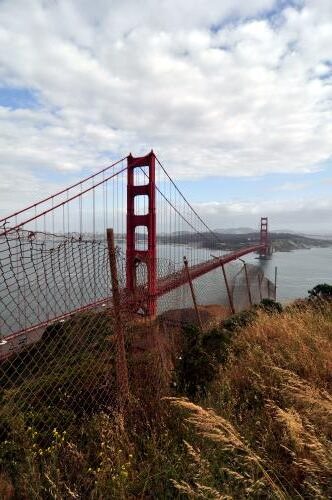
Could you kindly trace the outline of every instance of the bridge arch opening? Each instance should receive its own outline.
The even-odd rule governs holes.
[[[147,195],[137,195],[135,196],[134,205],[134,215],[147,215],[149,210],[149,196]]]
[[[142,260],[138,259],[136,260],[135,271],[135,285],[138,286],[146,286],[148,282],[148,266],[146,262]]]
[[[135,227],[135,250],[140,251],[147,251],[148,249],[148,230],[147,226],[143,226],[141,225]]]
[[[149,184],[149,176],[150,172],[149,171],[149,166],[139,166],[134,168],[134,186],[145,186]]]

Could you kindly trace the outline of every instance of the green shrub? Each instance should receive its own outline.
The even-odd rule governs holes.
[[[258,307],[268,313],[281,313],[283,310],[281,303],[277,302],[272,299],[264,298],[260,303]]]
[[[328,284],[324,283],[323,284],[319,284],[314,287],[313,289],[309,290],[308,289],[309,298],[312,299],[316,299],[331,300],[332,298],[332,286]]]
[[[201,344],[203,348],[213,359],[219,363],[224,363],[227,359],[229,347],[231,343],[233,332],[221,327],[210,330],[202,336]]]
[[[230,318],[226,319],[223,323],[223,328],[229,331],[230,332],[234,332],[239,329],[248,325],[253,322],[256,318],[257,314],[255,310],[251,309],[251,310],[242,311],[242,312],[232,315]]]
[[[184,343],[181,356],[178,361],[176,368],[176,378],[179,391],[191,397],[204,394],[210,384],[214,379],[218,371],[218,364],[226,362],[232,339],[236,331],[253,321],[257,315],[255,311],[244,311],[233,316],[225,321],[218,327],[203,333],[195,326],[187,326],[183,328],[183,333]]]

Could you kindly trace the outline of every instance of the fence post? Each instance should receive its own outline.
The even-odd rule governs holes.
[[[193,302],[196,314],[198,324],[201,331],[203,331],[203,328],[201,319],[196,299],[195,293],[192,282],[188,265],[188,263],[187,259],[184,255],[183,259],[186,272],[191,292]]]
[[[259,293],[260,297],[260,301],[262,301],[262,287],[261,289],[262,281],[262,277],[260,271],[257,276],[258,277]]]
[[[277,296],[277,266],[275,266],[275,276],[274,291],[274,299],[276,302]]]
[[[243,264],[245,272],[246,282],[248,294],[249,302],[251,308],[253,304],[252,302],[252,298],[251,293],[249,280],[247,268],[246,262],[242,259],[238,259],[240,260],[244,263]]]
[[[230,289],[223,262],[221,265],[224,279],[226,287],[229,303],[232,314],[235,314],[235,311],[233,299]],[[211,254],[212,257],[217,259],[218,257],[215,256]]]
[[[221,266],[226,287],[229,303],[231,310],[232,314],[235,314],[235,310],[232,296],[230,290],[228,281],[225,270],[224,265],[223,263]]]
[[[121,306],[119,288],[116,261],[116,257],[114,239],[114,233],[113,229],[107,229],[107,240],[111,275],[113,304],[115,321],[116,353],[116,379],[118,391],[118,396],[121,410],[123,409],[123,405],[128,401],[129,394],[128,370],[125,349],[124,332],[121,314]]]

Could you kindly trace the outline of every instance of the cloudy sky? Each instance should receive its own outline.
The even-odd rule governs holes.
[[[131,152],[138,157],[153,148],[187,197],[213,227],[257,225],[259,215],[269,215],[273,227],[313,232],[332,232],[332,0],[0,0],[0,214],[4,215],[57,189]]]

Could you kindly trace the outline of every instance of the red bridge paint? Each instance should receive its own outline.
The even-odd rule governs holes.
[[[152,150],[147,156],[134,158],[130,153],[127,162],[127,227],[126,250],[126,286],[129,293],[134,297],[135,293],[137,280],[136,271],[138,265],[143,262],[147,269],[147,281],[148,295],[147,302],[145,306],[145,312],[147,316],[154,316],[156,313],[156,301],[157,281],[156,258],[157,241],[156,232],[156,214],[155,191],[155,156]],[[148,245],[146,250],[140,250],[136,248],[135,229],[140,226],[146,227],[148,232]],[[135,214],[135,197],[145,195],[148,197],[148,214],[140,215]],[[136,168],[148,167],[147,185],[134,185],[134,172]]]
[[[268,233],[268,218],[266,217],[261,217],[260,241],[262,248],[260,251],[260,256],[265,257],[268,255],[270,247]]]

